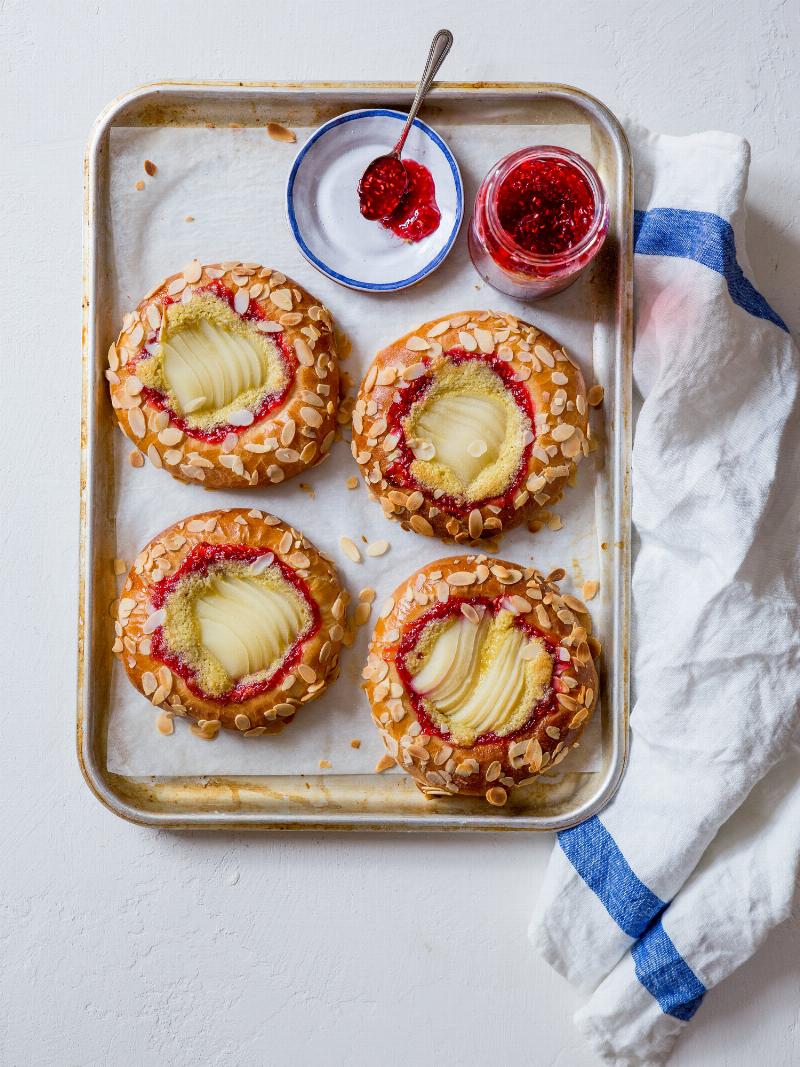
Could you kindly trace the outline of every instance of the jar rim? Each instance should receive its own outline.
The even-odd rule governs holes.
[[[572,260],[580,257],[594,242],[607,220],[607,200],[604,187],[594,167],[584,158],[570,149],[552,145],[536,145],[519,149],[507,155],[496,163],[484,180],[482,187],[485,191],[484,204],[486,222],[494,240],[521,263],[531,267],[544,266],[552,267],[559,263],[567,264]],[[495,192],[504,179],[517,167],[528,160],[541,158],[558,159],[567,162],[579,170],[588,183],[593,196],[594,212],[590,227],[580,241],[562,252],[541,254],[532,252],[516,242],[500,223]]]

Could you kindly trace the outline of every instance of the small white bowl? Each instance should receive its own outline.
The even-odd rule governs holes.
[[[463,187],[458,166],[447,144],[427,125],[416,118],[402,154],[428,167],[433,177],[441,220],[436,232],[416,243],[406,242],[378,223],[365,220],[360,213],[357,187],[364,170],[373,159],[390,151],[398,138],[406,116],[398,111],[379,108],[354,111],[336,117],[317,129],[299,151],[287,180],[286,201],[288,223],[304,257],[330,279],[355,290],[387,292],[408,288],[432,273],[444,260],[456,239],[463,216]]]

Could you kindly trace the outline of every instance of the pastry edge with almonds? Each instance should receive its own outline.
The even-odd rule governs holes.
[[[195,260],[180,272],[166,277],[125,317],[122,330],[109,350],[107,371],[112,405],[123,432],[154,466],[165,468],[175,479],[209,488],[240,488],[282,482],[321,462],[328,454],[335,438],[339,397],[339,374],[333,324],[329,311],[309,293],[281,272],[250,263],[200,264]],[[280,333],[298,363],[287,396],[277,408],[258,421],[236,431],[233,448],[184,434],[138,391],[134,368],[129,364],[152,329],[166,294],[179,301],[187,291],[193,291],[218,280],[235,295],[245,289],[269,319],[282,327]],[[270,451],[260,451],[266,443]]]
[[[471,310],[433,318],[379,351],[361,383],[354,408],[352,452],[371,495],[378,500],[386,516],[400,522],[403,528],[448,542],[479,547],[482,541],[497,539],[504,531],[527,521],[534,532],[547,518],[547,508],[558,502],[573,478],[578,461],[589,452],[590,432],[586,391],[582,372],[563,347],[541,330],[513,316],[496,312]],[[488,355],[501,350],[512,355],[508,363],[530,396],[537,423],[532,451],[511,510],[501,518],[483,502],[459,516],[438,507],[431,493],[422,487],[406,487],[392,483],[384,441],[393,430],[386,426],[385,415],[393,401],[397,380],[414,376],[424,356],[440,359],[443,353],[464,347],[465,333],[471,350]],[[572,408],[555,415],[551,411],[554,395],[561,388]],[[571,426],[569,439],[554,440],[552,432],[559,426]],[[554,373],[565,376],[566,383],[551,381]],[[385,385],[379,380],[395,374],[395,380]],[[548,402],[543,399],[543,393],[550,393]],[[449,328],[436,332],[446,322]]]
[[[372,636],[368,660],[362,676],[374,719],[389,755],[428,796],[460,794],[482,796],[497,806],[505,805],[509,792],[562,761],[579,740],[598,700],[598,677],[593,657],[600,654],[600,644],[591,635],[591,619],[585,606],[577,598],[561,596],[556,580],[535,570],[477,554],[439,559],[411,574],[384,604]],[[535,628],[569,650],[571,662],[566,672],[576,679],[574,688],[565,689],[554,710],[518,733],[513,741],[492,740],[465,747],[422,731],[397,669],[396,662],[404,630],[443,598],[465,600],[476,596],[522,598],[530,604],[530,611],[519,611]],[[469,574],[476,576],[473,583],[451,585],[447,579],[456,574],[459,583]],[[402,696],[393,700],[390,695],[392,684],[403,687]],[[531,590],[541,594],[540,601],[531,597]]]
[[[207,512],[186,517],[155,536],[140,552],[127,576],[118,604],[114,651],[122,663],[132,684],[157,708],[196,719],[204,736],[214,737],[220,727],[253,736],[280,732],[295,716],[286,706],[293,705],[296,710],[323,693],[338,676],[347,599],[332,563],[301,533],[277,517],[258,509],[240,508]],[[182,677],[150,653],[151,638],[144,628],[153,611],[150,600],[152,586],[177,570],[193,547],[201,543],[267,548],[292,567],[291,558],[298,554],[308,559],[308,566],[296,567],[321,615],[318,631],[303,642],[301,660],[290,669],[294,680],[290,689],[278,684],[242,702],[207,699],[191,691]],[[285,552],[280,551],[282,539],[291,536],[291,547]],[[304,668],[305,680],[300,674],[298,668]]]

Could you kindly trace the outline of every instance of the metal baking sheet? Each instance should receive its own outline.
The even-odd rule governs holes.
[[[152,747],[153,722],[144,700],[141,722],[124,718],[124,705],[131,696],[110,653],[114,627],[108,609],[118,592],[111,561],[141,546],[130,542],[131,486],[103,376],[107,348],[118,327],[121,298],[133,306],[155,277],[130,296],[122,267],[135,251],[120,222],[118,162],[112,162],[114,142],[151,143],[155,136],[198,145],[210,128],[229,137],[238,130],[237,152],[271,120],[282,121],[297,131],[299,145],[318,124],[344,111],[367,106],[407,107],[414,89],[407,85],[326,84],[295,85],[162,84],[138,89],[110,105],[97,122],[86,158],[83,453],[81,497],[81,590],[79,640],[78,753],[86,781],[101,801],[122,817],[155,826],[196,827],[434,830],[556,830],[576,823],[603,807],[618,785],[626,760],[628,707],[630,420],[632,281],[632,177],[627,143],[617,122],[601,103],[572,88],[546,85],[439,85],[430,96],[423,116],[446,137],[461,163],[468,213],[475,186],[505,144],[541,143],[555,126],[597,166],[609,194],[612,224],[606,247],[588,275],[567,292],[540,304],[522,306],[481,285],[467,258],[464,231],[442,271],[401,298],[347,294],[305,265],[278,213],[283,197],[283,181],[266,182],[258,194],[272,212],[265,261],[290,273],[334,309],[355,303],[366,325],[352,332],[351,306],[344,317],[360,354],[343,365],[357,382],[373,351],[414,323],[462,307],[500,307],[535,322],[569,345],[590,380],[602,383],[607,399],[592,421],[601,448],[581,468],[574,496],[590,503],[590,520],[556,533],[514,531],[501,542],[500,556],[545,566],[562,565],[576,578],[589,555],[601,590],[591,607],[603,645],[601,715],[591,743],[595,760],[563,764],[557,776],[514,792],[505,808],[491,808],[479,798],[424,799],[412,782],[401,774],[377,775],[353,760],[348,773],[312,773],[308,758],[299,759],[302,721],[283,733],[280,746],[231,737],[220,747],[199,743],[184,763]],[[162,472],[151,471],[162,480],[151,495],[140,543],[179,516],[243,501],[275,511],[321,541],[295,495],[219,494],[171,483]],[[347,736],[373,737],[366,701],[355,681],[367,634],[348,652],[354,661],[349,690],[343,678],[331,691]],[[343,575],[354,594],[360,581],[388,593],[409,571],[399,550],[383,558],[382,586],[371,574]],[[426,560],[450,553],[450,548],[388,525],[372,502],[384,538],[414,538]],[[351,506],[335,459],[308,479],[321,487],[334,478],[343,509]],[[211,206],[198,185],[192,211]],[[149,268],[159,274],[176,268],[172,259]],[[247,746],[247,761],[236,758],[236,746]],[[340,463],[347,464],[346,446],[339,444]],[[291,150],[279,165],[286,170],[294,154]],[[180,500],[169,510],[173,488]]]

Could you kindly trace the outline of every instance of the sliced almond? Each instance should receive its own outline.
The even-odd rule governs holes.
[[[430,346],[428,341],[421,337],[414,335],[405,342],[405,348],[410,351],[426,351]]]
[[[446,580],[449,585],[456,587],[463,587],[471,585],[476,582],[476,573],[469,571],[456,571],[446,576]]]
[[[359,549],[355,543],[349,538],[344,536],[340,538],[340,546],[347,557],[354,563],[360,563],[362,559]]]
[[[599,589],[599,582],[593,580],[589,580],[583,583],[582,590],[583,596],[585,600],[591,600],[596,596]]]
[[[266,129],[268,136],[273,140],[285,143],[295,143],[297,139],[295,132],[282,124],[275,122],[268,122]]]

